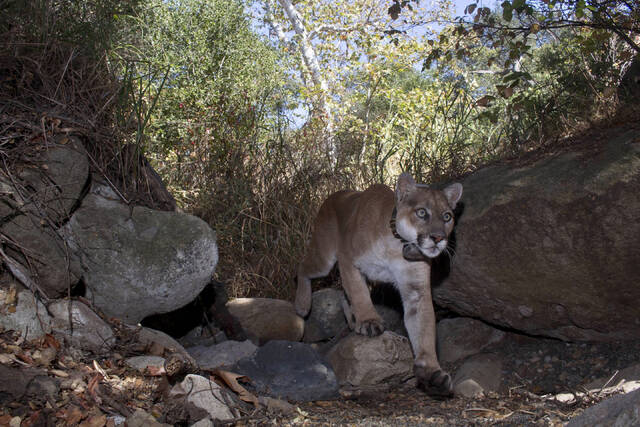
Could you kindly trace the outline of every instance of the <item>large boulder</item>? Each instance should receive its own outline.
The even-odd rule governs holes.
[[[640,425],[640,389],[630,393],[616,396],[607,399],[587,409],[580,415],[571,419],[566,425],[568,427],[633,426]]]
[[[87,184],[89,175],[89,164],[83,145],[77,138],[60,135],[40,149],[35,150],[22,160],[26,163],[15,166],[16,177],[0,177],[0,216],[2,220],[1,233],[9,238],[6,255],[14,260],[47,297],[54,298],[67,294],[69,288],[77,283],[81,275],[80,266],[77,259],[68,249],[57,231],[58,226],[66,220],[80,199]]]
[[[456,256],[449,275],[434,291],[435,302],[459,313],[532,334],[549,336],[567,340],[640,339],[640,269],[640,190],[640,141],[635,130],[621,131],[600,147],[593,146],[543,159],[527,166],[515,167],[504,164],[480,170],[464,180],[463,210],[456,228]]]
[[[88,290],[88,298],[107,315],[120,318],[129,323],[136,323],[149,315],[168,312],[181,307],[194,299],[211,279],[218,259],[215,232],[203,221],[193,216],[176,212],[155,211],[144,207],[131,207],[123,204],[111,188],[95,182],[90,191],[63,230],[70,245],[82,258],[84,270],[83,278]]]

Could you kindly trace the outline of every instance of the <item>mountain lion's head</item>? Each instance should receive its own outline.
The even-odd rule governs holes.
[[[453,211],[462,194],[462,185],[458,183],[451,184],[442,191],[433,189],[423,184],[417,184],[410,174],[402,173],[398,179],[396,189],[396,212],[395,225],[397,234],[408,243],[405,247],[405,252],[415,251],[415,247],[426,257],[435,258],[447,247],[448,239],[454,225],[454,218]]]

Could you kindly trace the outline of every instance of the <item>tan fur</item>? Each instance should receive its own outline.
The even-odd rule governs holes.
[[[403,173],[398,179],[395,193],[385,185],[374,185],[363,191],[342,191],[332,194],[322,205],[316,218],[312,238],[305,257],[298,270],[298,286],[295,303],[298,314],[304,317],[309,313],[311,302],[311,279],[326,276],[338,261],[343,286],[350,303],[350,322],[357,333],[372,336],[382,333],[384,326],[372,303],[365,278],[374,281],[392,283],[399,291],[404,307],[404,319],[414,353],[415,369],[420,385],[434,395],[449,395],[451,387],[450,377],[440,369],[435,350],[435,320],[430,287],[430,259],[439,255],[447,247],[447,240],[453,228],[453,210],[462,193],[461,184],[453,184],[441,191],[431,189],[417,184],[409,174]],[[397,210],[396,223],[397,234],[409,243],[404,243],[393,234],[390,223],[395,206]],[[418,261],[408,261],[403,254],[404,245],[410,245],[407,249],[424,259]],[[425,212],[429,213],[423,218],[419,217]]]

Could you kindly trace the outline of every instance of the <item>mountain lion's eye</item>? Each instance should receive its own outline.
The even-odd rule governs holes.
[[[428,213],[427,213],[426,209],[422,208],[420,208],[416,210],[416,214],[418,217],[423,219],[427,217]]]
[[[447,222],[451,221],[452,217],[451,213],[447,212],[445,214],[444,212],[443,218],[445,222]]]

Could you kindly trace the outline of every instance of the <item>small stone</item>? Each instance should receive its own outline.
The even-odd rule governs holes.
[[[227,303],[226,306],[231,314],[238,320],[245,332],[259,344],[263,344],[271,340],[300,341],[302,338],[304,330],[304,320],[296,314],[294,307],[290,302],[282,300],[266,298],[238,298]]]
[[[475,380],[471,379],[465,379],[454,385],[454,394],[457,395],[469,398],[479,397],[483,395],[484,390]]]
[[[165,360],[163,357],[155,356],[136,356],[134,357],[128,358],[124,361],[128,366],[142,372],[144,372],[149,368],[164,369]]]
[[[560,393],[555,396],[556,400],[562,403],[570,403],[574,401],[576,396],[572,393]]]
[[[360,386],[402,382],[413,375],[413,357],[409,340],[405,337],[386,330],[383,334],[372,338],[352,333],[338,342],[327,354],[327,358],[331,364],[341,385]]]

